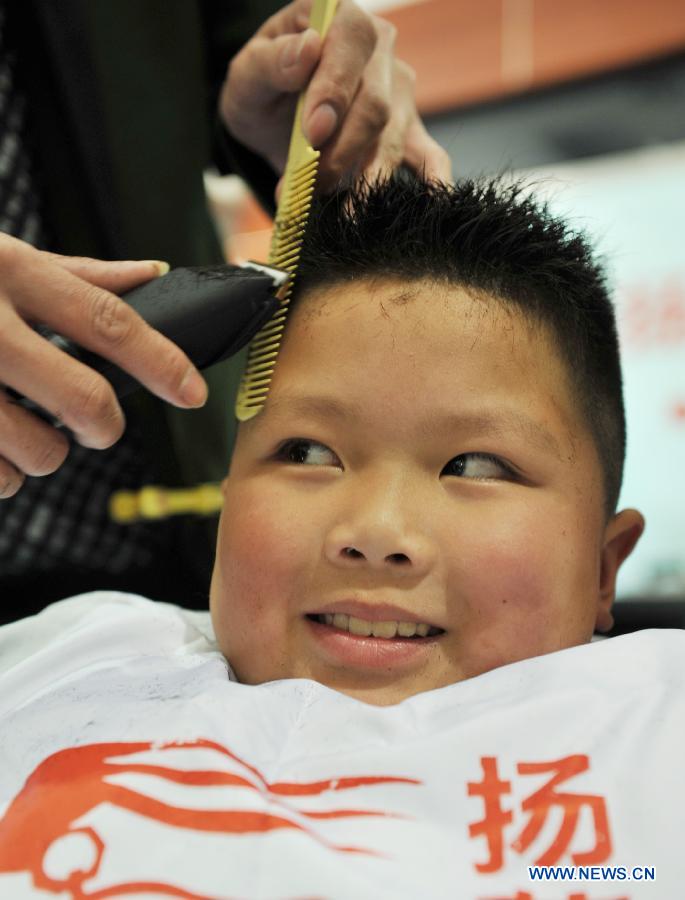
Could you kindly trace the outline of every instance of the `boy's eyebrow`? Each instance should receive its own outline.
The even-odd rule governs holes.
[[[508,431],[518,433],[528,442],[560,458],[561,454],[559,442],[551,432],[540,423],[521,412],[507,407],[496,407],[489,410],[458,413],[448,411],[443,415],[430,415],[421,423],[424,430],[435,433],[450,429],[498,435]],[[267,411],[276,417],[283,412],[291,414],[346,421],[363,418],[362,413],[356,404],[342,401],[336,398],[321,395],[282,395],[267,402]],[[256,425],[263,419],[261,415],[251,421]]]

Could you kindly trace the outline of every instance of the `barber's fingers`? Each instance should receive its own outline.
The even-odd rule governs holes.
[[[40,251],[42,257],[51,261],[84,280],[114,293],[121,294],[139,285],[169,272],[169,267],[167,263],[155,260],[136,261],[132,260],[120,261],[112,261],[83,257],[71,257],[45,251]]]
[[[305,87],[319,59],[321,48],[321,38],[314,29],[308,28],[301,32],[268,37],[257,34],[232,60],[229,69],[230,91],[225,98],[232,122],[255,117],[258,111],[264,109],[281,100],[284,94],[295,94]]]
[[[42,324],[119,365],[161,397],[181,407],[200,406],[206,398],[206,384],[181,349],[148,326],[127,304],[108,290],[125,291],[160,274],[160,263],[146,261],[110,262],[80,258],[68,258],[40,251],[15,238],[0,234],[0,499],[14,494],[21,487],[25,474],[44,475],[58,469],[67,454],[66,436],[8,398],[1,386],[11,387],[61,420],[84,446],[106,449],[120,437],[125,426],[123,414],[111,385],[98,373],[64,353],[35,331],[31,325]]]
[[[274,38],[281,35],[304,31],[308,26],[313,0],[293,0],[269,17],[258,30],[257,34],[270,38]]]
[[[363,80],[367,83],[367,91],[362,98],[369,100],[355,118],[361,130],[357,144],[365,146],[381,131],[387,119],[385,105],[390,96],[382,84],[373,85],[375,74],[383,80],[382,64],[389,65],[387,58],[374,66],[371,77],[367,78],[367,71],[379,41],[378,24],[381,20],[375,20],[350,0],[341,0],[324,42],[319,62],[306,92],[303,110],[303,128],[308,139],[315,148],[321,148],[334,134],[350,114],[354,104],[358,101],[359,90]],[[383,37],[381,53],[386,55],[392,52],[392,42]]]
[[[312,144],[318,148],[333,134],[348,112],[377,39],[373,19],[350,0],[340,0],[333,20],[324,40],[307,25],[312,0],[296,0],[268,20],[231,61],[220,99],[220,110],[224,123],[236,138],[269,160],[278,171],[282,171],[286,159],[293,116],[298,93],[306,88],[303,122],[305,133]]]
[[[72,431],[79,442],[88,447],[102,449],[109,447],[121,437],[125,426],[123,413],[112,388],[102,376],[71,357],[36,333],[21,320],[12,321],[4,313],[0,318],[0,325],[5,331],[2,356],[0,360],[0,382],[30,399],[57,418]],[[20,429],[30,421],[24,416],[14,416],[12,430],[5,433],[3,454],[19,466],[20,445],[28,441],[28,436],[22,436]]]
[[[0,501],[7,499],[15,495],[24,483],[25,475],[14,467],[10,462],[0,457]]]
[[[16,359],[26,368],[31,355],[21,352],[21,343],[29,341],[29,334],[23,329],[19,340],[18,323],[11,315],[14,310],[21,319],[41,323],[118,365],[164,400],[181,407],[195,407],[203,404],[206,398],[206,386],[201,376],[185,354],[174,344],[147,324],[136,312],[117,296],[86,281],[33,250],[38,261],[31,269],[25,264],[5,265],[0,305],[5,325],[0,341],[0,364],[5,354],[5,345],[12,342],[17,352]],[[51,370],[39,369],[39,380],[51,380]],[[30,345],[36,353],[38,346],[34,341]],[[0,382],[7,379],[0,371]]]
[[[406,135],[404,151],[404,162],[417,173],[422,174],[428,179],[438,180],[445,183],[451,182],[453,178],[452,164],[450,156],[446,150],[436,141],[431,137],[420,119],[416,117],[410,125]]]
[[[322,149],[319,173],[318,190],[331,190],[341,178],[353,178],[364,171],[370,180],[403,164],[429,179],[449,181],[452,176],[449,155],[427,132],[418,114],[415,98],[415,75],[410,66],[395,57],[396,28],[379,17],[366,15],[351,2],[341,7],[324,44],[320,61],[307,89],[303,115],[305,131],[313,145]],[[357,37],[370,28],[373,36],[365,42]]]
[[[294,112],[299,94],[306,86],[318,61],[321,49],[321,38],[312,28],[304,31],[268,37],[258,32],[231,61],[221,93],[219,106],[223,122],[236,138],[268,160],[278,172],[285,167]]]
[[[9,399],[4,391],[0,390],[0,498],[10,496],[22,485],[24,475],[41,476],[51,474],[61,466],[67,456],[69,444],[65,435]]]
[[[340,0],[324,41],[307,24],[312,0],[296,0],[271,17],[232,60],[221,94],[220,109],[224,122],[237,139],[268,160],[279,173],[284,169],[297,94],[304,89],[303,128],[310,143],[322,152],[317,190],[332,190],[341,178],[353,179],[363,171],[381,174],[403,163],[430,178],[449,180],[451,173],[448,156],[427,133],[416,110],[413,71],[394,55],[395,29],[390,23],[361,9],[351,0]]]
[[[399,165],[404,165],[428,180],[436,180],[447,183],[452,180],[452,166],[450,157],[446,150],[430,136],[419,116],[413,102],[415,77],[413,70],[401,60],[395,60],[393,72],[393,99],[391,105],[392,113],[390,119],[379,140],[373,158],[363,167],[367,178],[372,181],[379,176],[386,176]]]
[[[401,129],[395,128],[398,134],[392,136],[396,144],[396,152],[391,154],[389,136],[392,111],[394,70],[397,62],[394,57],[395,27],[379,19],[375,22],[377,37],[374,49],[356,86],[356,93],[351,99],[344,118],[335,132],[323,146],[319,170],[319,188],[324,191],[332,189],[343,176],[354,177],[364,171],[372,161],[381,155],[386,166],[391,168],[402,162],[403,155],[404,121],[408,115],[402,107],[395,114],[395,120],[402,123]],[[312,87],[307,93],[308,103]],[[311,119],[316,122],[316,112]]]

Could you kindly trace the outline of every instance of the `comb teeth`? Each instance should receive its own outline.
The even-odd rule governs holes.
[[[288,272],[290,276],[280,295],[280,307],[272,318],[251,341],[236,401],[236,416],[241,421],[247,421],[260,411],[266,400],[284,330],[304,233],[312,200],[320,153],[308,147],[310,160],[294,169],[286,175],[275,221],[268,262],[275,267]]]
[[[245,367],[236,399],[235,412],[237,419],[244,422],[257,414],[265,403],[282,337],[288,310],[304,232],[311,204],[317,173],[320,153],[312,148],[305,136],[302,127],[303,93],[297,103],[281,194],[275,219],[268,263],[288,273],[290,277],[279,293],[280,306],[275,315],[251,341]],[[313,0],[308,24],[324,39],[336,11],[336,0]]]

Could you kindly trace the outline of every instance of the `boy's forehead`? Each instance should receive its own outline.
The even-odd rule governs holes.
[[[498,424],[524,432],[558,450],[558,440],[522,408],[531,403],[532,395],[544,396],[554,389],[553,406],[562,407],[570,403],[566,373],[547,333],[499,299],[457,286],[424,281],[404,282],[387,279],[361,279],[347,283],[316,289],[302,295],[291,314],[263,415],[269,419],[283,414],[324,416],[342,421],[363,420],[364,406],[376,407],[379,395],[391,402],[403,393],[417,413],[425,412],[425,423],[430,432],[464,422],[490,430]]]
[[[412,367],[418,377],[443,373],[447,385],[475,368],[481,379],[483,366],[494,373],[504,366],[510,364],[568,375],[554,339],[546,326],[526,316],[512,304],[498,297],[461,285],[422,280],[403,282],[396,279],[364,278],[310,291],[302,296],[291,313],[275,373],[280,388],[287,382],[278,376],[286,369],[291,376],[297,371],[318,381],[337,366],[374,373],[380,380],[392,383],[402,371]]]
[[[389,311],[396,307],[405,307],[421,297],[430,297],[432,303],[438,301],[451,289],[443,284],[428,279],[406,280],[378,276],[354,279],[319,287],[301,293],[293,313],[307,322],[320,317],[329,306],[352,299],[356,304],[376,298],[379,305]],[[471,295],[470,291],[461,286],[450,290],[463,291]]]
[[[437,323],[440,330],[447,329],[452,337],[461,333],[480,333],[483,338],[490,333],[521,331],[521,335],[538,336],[546,328],[504,298],[467,285],[426,279],[406,280],[381,277],[363,278],[321,286],[303,292],[297,299],[286,326],[286,334],[306,332],[309,337],[323,329],[327,332],[335,331],[337,339],[355,341],[359,338],[355,327],[359,321],[375,320],[390,327],[401,323],[421,321],[426,324]]]

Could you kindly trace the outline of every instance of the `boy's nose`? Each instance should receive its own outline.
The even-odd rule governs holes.
[[[378,523],[374,526],[353,526],[340,524],[333,528],[325,541],[325,553],[328,560],[338,566],[354,568],[365,567],[392,572],[393,574],[416,577],[422,575],[431,568],[435,560],[435,551],[431,541],[416,530],[402,529],[399,523],[382,525]]]

